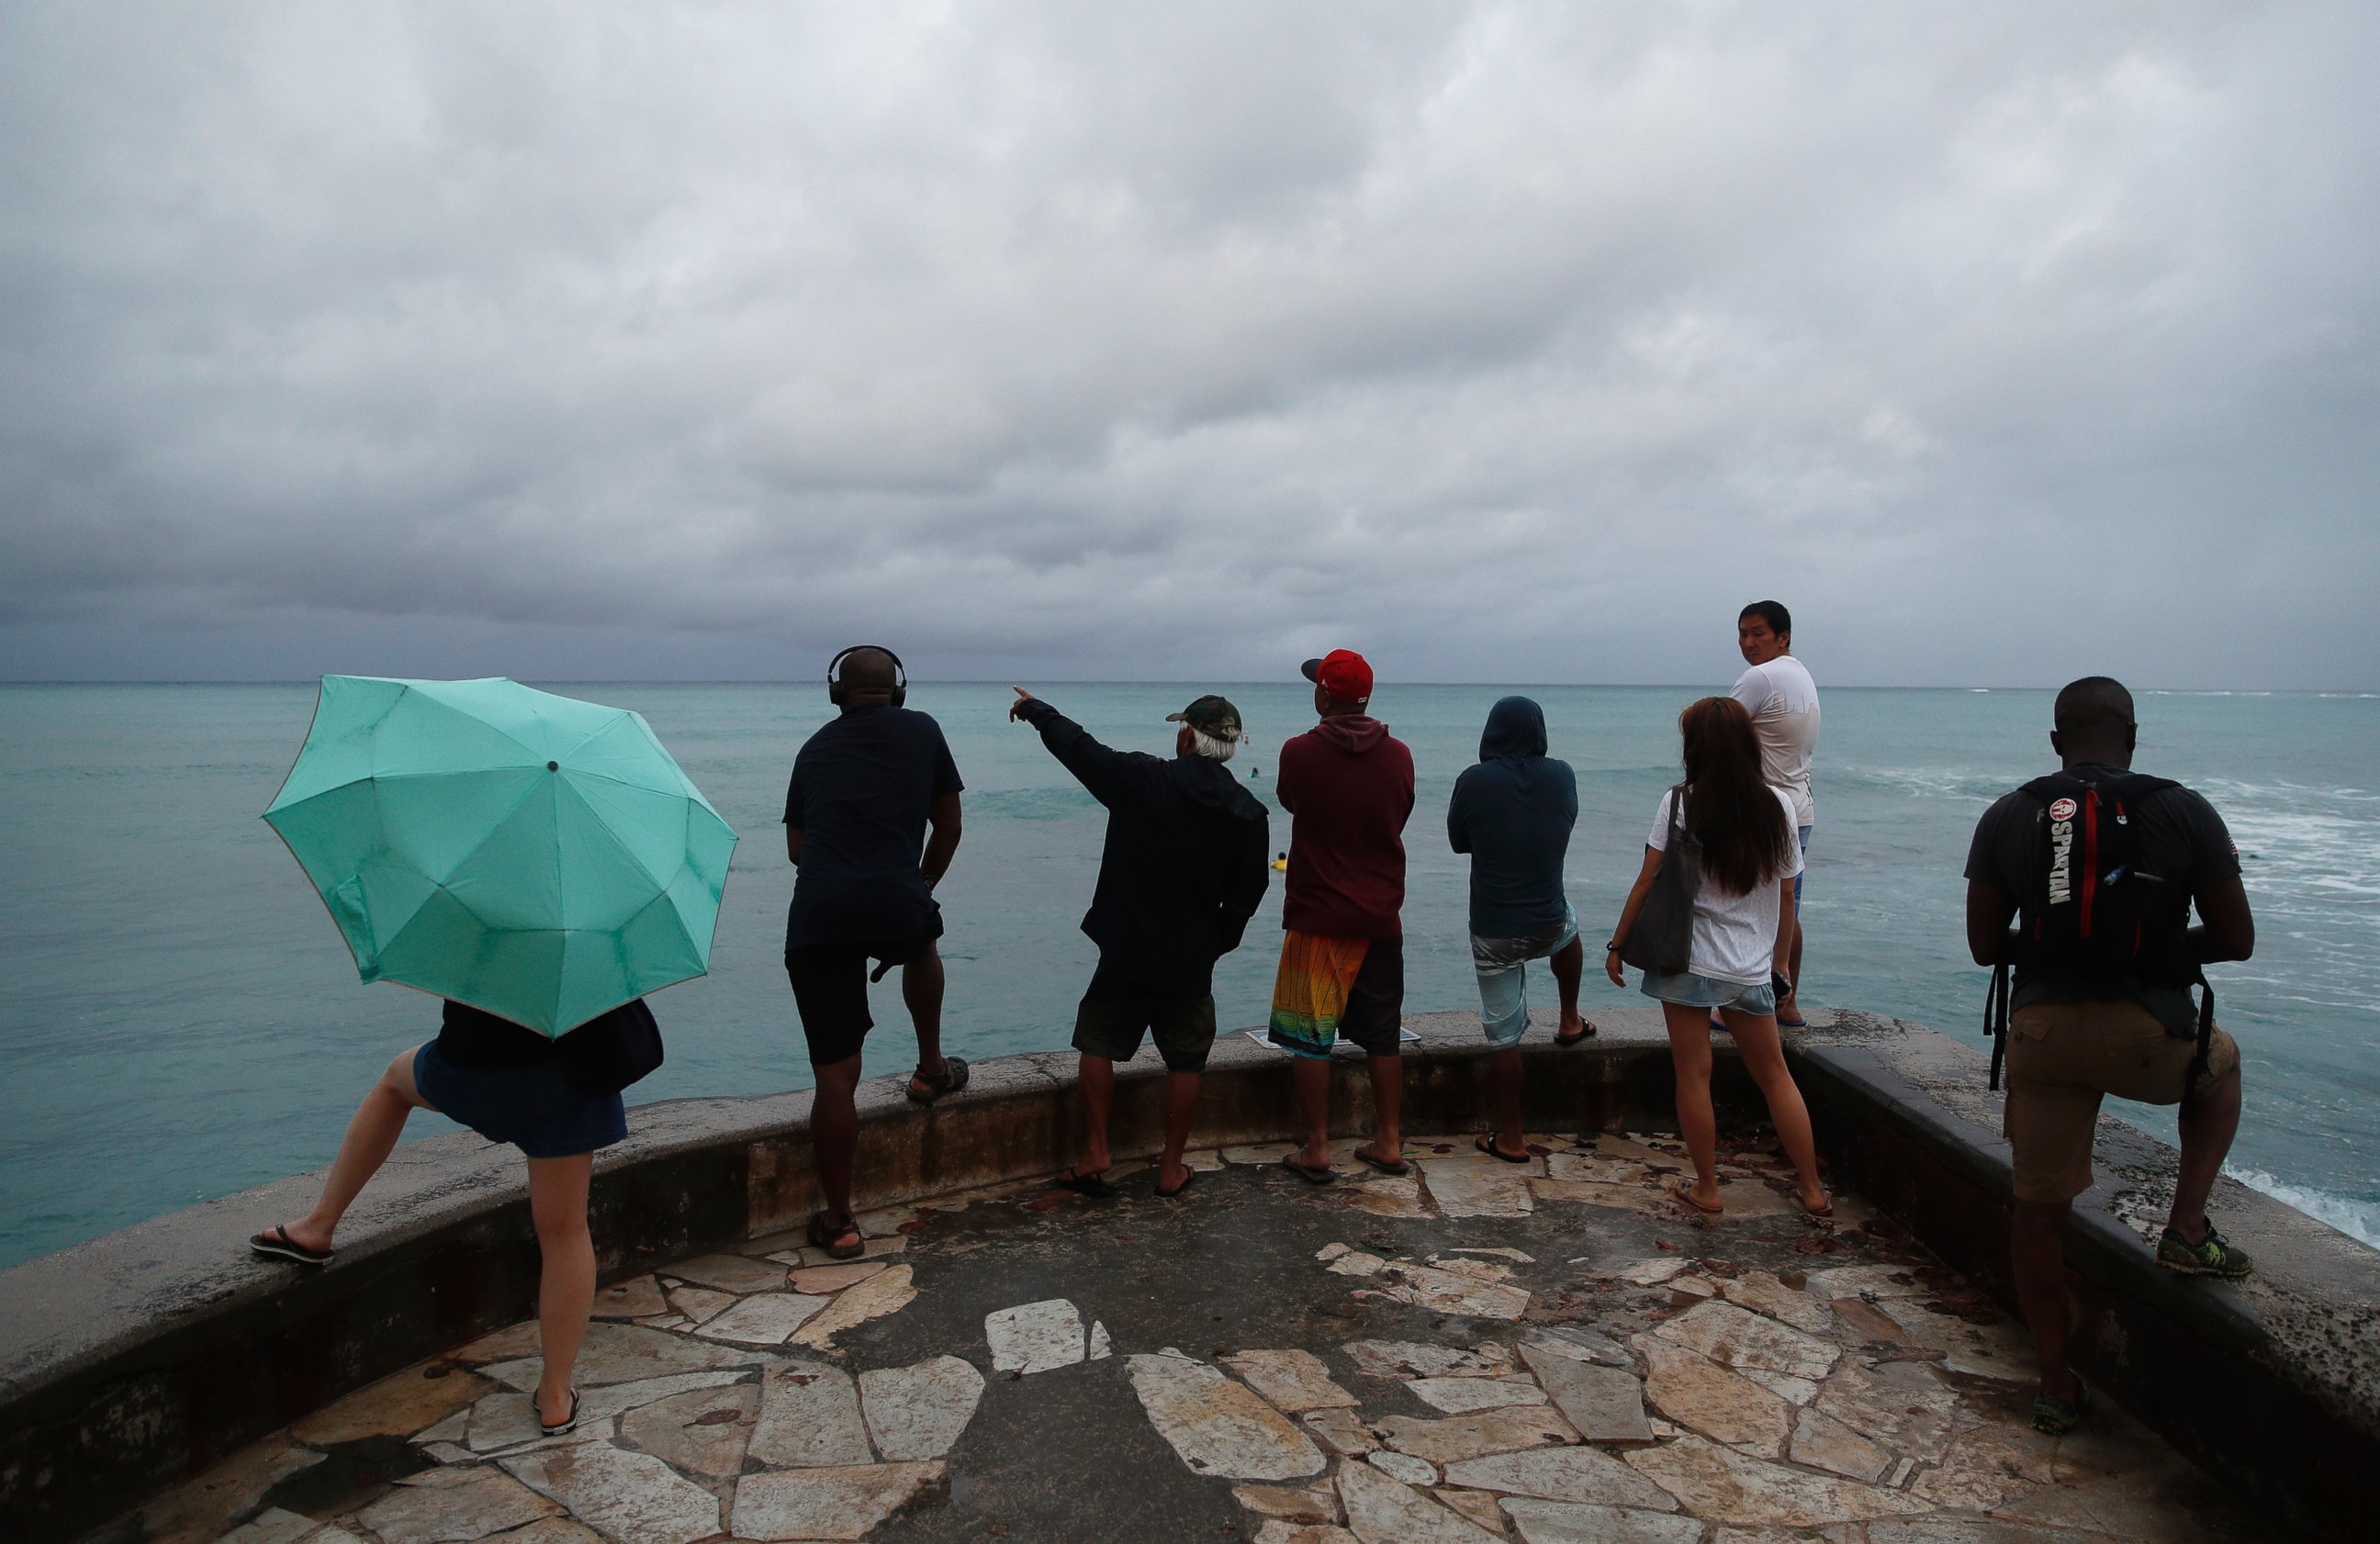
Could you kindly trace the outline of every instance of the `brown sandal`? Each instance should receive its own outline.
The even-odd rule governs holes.
[[[809,1221],[807,1233],[808,1241],[832,1260],[844,1261],[859,1258],[865,1253],[865,1240],[855,1220],[849,1220],[838,1227],[828,1224],[826,1212],[821,1211],[813,1214]],[[850,1241],[846,1246],[839,1241],[847,1237]]]

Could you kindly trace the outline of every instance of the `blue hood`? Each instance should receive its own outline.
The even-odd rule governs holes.
[[[1510,766],[1521,788],[1526,790],[1533,781],[1531,762],[1544,758],[1548,749],[1548,738],[1542,707],[1531,698],[1512,694],[1498,700],[1491,708],[1480,742],[1479,758],[1482,762],[1503,761]]]

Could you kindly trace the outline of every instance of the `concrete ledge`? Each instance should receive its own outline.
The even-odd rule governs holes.
[[[146,1223],[0,1275],[0,1538],[71,1539],[348,1391],[532,1312],[538,1259],[517,1155],[458,1132],[403,1146],[347,1219],[335,1264],[318,1273],[250,1261],[245,1235],[310,1206],[321,1175],[299,1176]],[[2079,1206],[2073,1276],[2086,1369],[2121,1401],[2200,1462],[2345,1538],[2380,1512],[2380,1255],[2271,1200],[2228,1182],[2217,1200],[2226,1231],[2257,1254],[2264,1274],[2240,1288],[2184,1282],[2155,1268],[2131,1224],[2171,1176],[2171,1152],[2108,1121],[2098,1148],[2105,1186]],[[1841,1013],[1796,1037],[1792,1056],[1837,1176],[2004,1301],[2008,1164],[1975,1052],[1900,1020]],[[607,1281],[696,1252],[798,1226],[817,1202],[808,1144],[808,1094],[668,1102],[638,1109],[632,1138],[599,1161],[592,1201],[600,1269]],[[859,1204],[872,1208],[1055,1170],[1072,1157],[1080,1110],[1072,1053],[1024,1055],[978,1064],[973,1087],[927,1111],[905,1102],[899,1078],[863,1083]],[[1649,1007],[1603,1014],[1599,1040],[1570,1052],[1531,1042],[1527,1086],[1532,1127],[1558,1130],[1672,1126],[1670,1072],[1658,1012]],[[1405,1082],[1406,1123],[1420,1131],[1484,1125],[1483,1049],[1470,1014],[1417,1015]],[[1199,1115],[1201,1146],[1279,1140],[1295,1127],[1281,1054],[1232,1034],[1218,1043]],[[1162,1070],[1146,1058],[1120,1070],[1114,1122],[1119,1157],[1156,1152]],[[1360,1058],[1345,1057],[1336,1076],[1341,1130],[1361,1130],[1371,1112]],[[1722,1120],[1758,1119],[1757,1093],[1723,1051],[1719,1092]]]

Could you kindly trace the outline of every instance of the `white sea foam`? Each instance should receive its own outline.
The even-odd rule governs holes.
[[[2260,1170],[2227,1168],[2224,1173],[2244,1184],[2290,1206],[2375,1248],[2380,1248],[2380,1202],[2361,1201],[2284,1181]]]

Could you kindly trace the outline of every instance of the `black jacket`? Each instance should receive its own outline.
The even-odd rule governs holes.
[[[1265,809],[1222,764],[1196,754],[1168,759],[1109,748],[1041,699],[1027,699],[1018,713],[1039,732],[1046,746],[1110,813],[1099,879],[1081,929],[1100,947],[1103,969],[1158,993],[1208,995],[1214,959],[1235,948],[1269,883],[1269,824]]]

